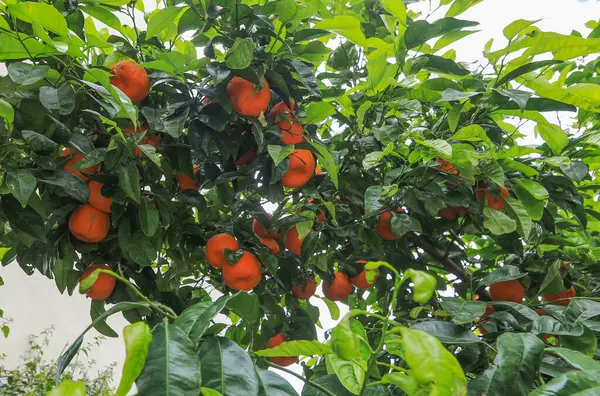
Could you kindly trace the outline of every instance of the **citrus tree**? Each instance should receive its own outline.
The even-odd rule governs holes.
[[[6,63],[8,75],[0,78],[0,208],[2,265],[18,265],[29,274],[37,271],[54,280],[60,293],[77,289],[91,297],[91,326],[107,336],[117,336],[104,319],[120,311],[130,323],[123,335],[127,355],[116,395],[126,395],[135,382],[139,395],[294,395],[298,393],[276,371],[284,370],[306,382],[301,395],[550,395],[595,394],[600,384],[598,239],[600,208],[595,196],[600,154],[600,24],[591,20],[584,33],[560,34],[540,30],[534,21],[516,20],[504,29],[505,41],[486,43],[480,64],[459,63],[451,44],[477,32],[477,22],[461,19],[462,12],[482,1],[441,0],[442,19],[416,13],[408,0],[209,0],[167,1],[155,10],[145,10],[143,1],[99,0],[43,2],[0,0],[0,59]],[[85,330],[58,359],[57,382],[84,340]],[[64,380],[51,395],[85,395],[85,384]],[[339,319],[341,303],[349,311],[323,339],[316,339],[323,318]],[[316,298],[325,301],[330,313],[319,312]],[[284,368],[301,362],[302,373]]]

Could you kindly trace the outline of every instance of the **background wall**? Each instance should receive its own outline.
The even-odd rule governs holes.
[[[28,277],[16,264],[0,269],[0,275],[6,283],[0,289],[0,308],[5,311],[5,316],[13,318],[9,339],[0,338],[0,352],[8,355],[8,367],[14,367],[18,362],[18,357],[26,351],[28,334],[37,334],[53,325],[57,329],[45,356],[58,356],[67,343],[71,343],[89,323],[89,302],[85,297],[78,294],[71,296],[59,294],[53,282],[38,274]],[[574,29],[586,34],[590,31],[584,26],[587,21],[600,16],[600,3],[594,0],[585,1],[571,0],[486,0],[458,17],[462,19],[478,21],[481,32],[468,37],[451,46],[457,51],[457,59],[476,62],[482,59],[482,48],[491,37],[496,39],[493,49],[501,48],[506,42],[502,35],[503,28],[512,21],[519,18],[533,20],[544,18],[536,25],[545,30],[550,30],[562,33],[569,33]],[[97,368],[105,367],[113,362],[117,363],[115,383],[119,381],[121,366],[124,356],[124,346],[121,339],[107,339],[100,348],[95,349],[93,356],[97,363]],[[313,298],[313,302],[320,307],[323,317],[322,321],[324,329],[329,329],[336,324],[329,318],[327,308],[320,300]],[[127,322],[120,315],[116,315],[107,321],[120,335]],[[429,8],[428,1],[410,7],[427,14]],[[295,385],[297,389],[301,389],[302,382],[286,374],[287,379]],[[89,341],[97,334],[93,329],[88,336]],[[4,64],[0,63],[0,75],[5,74]],[[147,9],[152,9],[155,3],[147,1]],[[300,373],[300,365],[295,365],[293,369]],[[433,9],[437,6],[438,0],[433,0]],[[441,17],[443,13],[435,13],[433,17]],[[319,337],[323,340],[323,331],[319,331]],[[534,139],[532,132],[528,139]]]

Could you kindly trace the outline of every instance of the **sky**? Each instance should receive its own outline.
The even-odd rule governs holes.
[[[38,334],[43,330],[53,325],[57,328],[47,356],[58,355],[66,343],[72,342],[81,329],[85,328],[89,322],[89,302],[82,296],[67,297],[59,295],[53,282],[48,280],[38,274],[28,278],[15,263],[9,267],[0,269],[0,274],[4,279],[6,284],[0,288],[0,308],[4,309],[6,316],[13,318],[12,333],[8,340],[0,339],[0,350],[9,354],[9,367],[16,364],[18,355],[25,351],[27,334]],[[536,25],[543,30],[569,34],[574,28],[585,34],[590,30],[583,26],[590,19],[600,17],[600,3],[593,0],[584,2],[576,0],[485,0],[458,17],[480,22],[479,33],[470,36],[452,45],[457,52],[457,59],[462,60],[477,61],[481,59],[483,46],[491,38],[495,38],[493,49],[501,48],[507,43],[502,34],[503,28],[515,19],[542,20]],[[124,357],[124,348],[122,339],[104,341],[103,346],[94,353],[99,368],[115,361],[122,362]],[[322,314],[323,329],[330,329],[337,323],[331,319],[324,303],[316,297],[310,301],[319,307]],[[117,314],[115,318],[108,320],[120,335],[126,322]],[[429,3],[424,2],[410,5],[410,10],[427,12]],[[280,372],[300,391],[304,383],[294,377]],[[300,374],[301,370],[300,364],[289,367]],[[431,17],[443,17],[444,8]],[[324,331],[319,330],[319,340],[324,341]],[[153,0],[146,0],[146,4],[155,4]],[[340,304],[343,309],[342,316],[346,311],[345,306]],[[0,62],[0,75],[3,71],[3,66]],[[118,372],[115,384],[121,378]],[[438,1],[432,0],[435,8]]]

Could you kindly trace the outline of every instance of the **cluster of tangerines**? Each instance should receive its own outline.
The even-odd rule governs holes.
[[[504,198],[509,197],[510,193],[507,187],[501,186],[498,191],[499,194],[494,194],[485,182],[479,182],[476,187],[476,195],[479,200],[487,202],[487,206],[492,209],[499,210],[504,209]],[[454,206],[440,209],[437,214],[442,218],[449,220],[454,220],[457,218],[463,218],[467,213],[467,209],[463,206]],[[461,177],[461,175],[454,165],[448,161],[439,157],[434,160],[438,163],[435,167],[444,172]],[[447,185],[451,186],[455,183],[447,183]]]
[[[525,290],[522,284],[519,280],[509,280],[507,281],[492,283],[489,289],[490,295],[493,301],[501,301],[518,303],[521,304],[525,296]],[[558,293],[541,293],[542,300],[547,303],[553,305],[567,306],[572,298],[576,296],[576,291],[573,285],[568,290],[564,290]],[[486,305],[486,311],[483,318],[481,318],[477,327],[481,334],[487,334],[487,331],[481,325],[489,320],[488,316],[496,311],[491,305]],[[540,308],[534,309],[538,315],[543,316],[547,313]],[[544,338],[547,338],[553,335],[545,335]]]

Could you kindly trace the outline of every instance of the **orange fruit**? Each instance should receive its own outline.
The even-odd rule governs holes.
[[[280,182],[283,187],[299,188],[305,185],[312,177],[315,171],[315,160],[311,151],[303,149],[295,149],[288,158],[289,160],[289,167],[285,174],[281,177]]]
[[[260,238],[266,238],[277,239],[281,236],[280,235],[277,229],[269,231],[265,227],[259,220],[255,218],[252,223],[252,230],[257,237]]]
[[[234,160],[234,165],[239,166],[243,166],[249,164],[255,160],[257,156],[256,154],[256,150],[252,149],[249,149],[245,154],[241,156],[235,161]]]
[[[439,157],[438,157],[434,160],[440,165],[436,165],[435,167],[445,172],[447,172],[456,175],[459,173],[450,162]]]
[[[524,289],[522,285],[519,280],[511,280],[507,281],[494,283],[490,285],[490,293],[492,300],[497,301],[509,301],[517,303],[521,303],[524,297],[525,293]]]
[[[313,277],[306,280],[305,284],[303,287],[296,285],[292,286],[291,293],[299,299],[303,300],[307,300],[314,295],[317,285],[314,277]]]
[[[111,213],[112,199],[106,197],[102,195],[101,191],[103,184],[96,181],[91,180],[87,183],[90,191],[90,195],[88,203],[95,208],[103,212],[107,213]]]
[[[88,204],[78,207],[72,214],[71,214],[68,225],[70,231],[74,237],[82,241],[90,243],[97,243],[104,239],[108,233],[110,226],[110,217],[105,213]]]
[[[319,175],[324,172],[321,170],[321,169],[317,167],[315,170],[315,175]]]
[[[281,101],[271,109],[268,115],[272,118],[274,119],[278,116],[282,114],[286,114],[286,115],[289,120],[293,120],[294,118],[293,112],[296,108],[296,107],[294,102],[290,102],[290,107],[287,106],[284,101]]]
[[[325,282],[323,284],[322,290],[325,297],[333,301],[340,301],[346,299],[352,292],[352,284],[348,279],[346,275],[340,272],[335,272],[333,281],[329,283]]]
[[[66,162],[63,169],[77,176],[83,180],[87,182],[88,178],[79,170],[74,167],[74,165],[84,159],[86,157],[82,154],[77,152],[71,148],[67,148],[59,155],[62,157],[70,157],[70,159]],[[87,168],[83,168],[82,171],[86,173],[95,174],[100,170],[100,164],[97,164]]]
[[[215,268],[222,268],[225,264],[229,264],[225,256],[225,249],[228,249],[232,251],[236,251],[239,249],[239,245],[236,239],[231,234],[222,233],[213,236],[206,242],[205,253],[208,263]]]
[[[274,255],[279,255],[280,251],[280,247],[278,243],[273,239],[269,238],[260,238],[259,240],[261,244],[262,244],[271,250]]]
[[[457,206],[459,207],[451,207],[443,208],[438,211],[438,215],[442,218],[449,220],[454,220],[458,217],[459,218],[461,218],[465,216],[467,212],[466,208],[462,206]]]
[[[534,310],[536,311],[535,312],[540,316],[546,316],[547,314],[546,312],[539,308]]]
[[[508,188],[507,188],[503,186],[504,187],[500,187],[500,193],[504,198],[509,197],[510,194]]]
[[[289,366],[295,363],[297,359],[297,355],[296,357],[269,357],[268,359],[272,362],[280,366]],[[286,341],[285,337],[282,332],[270,338],[267,345],[267,349],[273,348],[277,346]]]
[[[553,305],[558,305],[565,306],[569,305],[571,298],[576,296],[576,291],[572,285],[571,288],[567,290],[564,290],[560,292],[555,294],[549,293],[542,293],[541,296],[544,301],[549,303]],[[554,300],[564,299],[566,300],[556,301]]]
[[[115,75],[110,77],[110,83],[121,90],[130,98],[132,103],[137,104],[141,103],[149,94],[149,78],[147,73],[143,67],[131,60],[124,60],[112,65],[111,73]]]
[[[183,192],[187,190],[194,190],[198,192],[199,188],[196,184],[196,179],[191,177],[187,174],[180,171],[177,175],[177,179],[179,186],[179,192]],[[194,164],[193,171],[194,177],[199,170],[199,167]]]
[[[481,335],[485,335],[488,334],[488,331],[486,330],[481,326],[477,325],[476,327],[479,332]]]
[[[93,300],[104,300],[108,298],[112,293],[115,288],[116,284],[116,279],[111,275],[103,273],[100,273],[94,283],[85,293],[89,297]],[[89,276],[90,276],[93,271],[97,269],[101,269],[110,270],[109,266],[105,264],[93,264],[84,271],[80,278],[80,283]]]
[[[491,314],[495,312],[496,311],[494,307],[486,304],[486,308],[485,313],[486,316]]]
[[[239,115],[257,117],[266,110],[271,99],[271,95],[267,81],[264,80],[265,86],[257,92],[254,92],[255,84],[240,77],[235,76],[231,79],[226,88],[231,100],[232,107]]]
[[[301,256],[302,246],[303,242],[305,238],[299,239],[299,234],[296,226],[294,225],[288,229],[287,234],[286,232],[284,243],[286,248],[292,253],[298,256]],[[311,228],[311,232],[313,231]]]
[[[248,251],[244,250],[242,257],[234,264],[224,263],[223,268],[223,278],[226,285],[235,290],[241,290],[248,291],[253,289],[260,281],[262,277],[261,265],[256,256]]]
[[[320,208],[319,208],[317,214],[316,212],[315,218],[321,223],[325,223],[326,221],[326,216],[325,218],[326,210],[326,209],[322,207]],[[313,198],[310,198],[306,201],[309,203],[313,203]],[[298,212],[302,212],[303,210],[304,209],[300,208],[299,207]]]
[[[287,145],[297,144],[301,143],[305,141],[303,134],[303,127],[299,122],[295,121],[292,122],[283,120],[277,123],[280,129],[281,133],[281,142]]]
[[[489,208],[496,210],[500,210],[504,209],[504,201],[502,196],[498,196],[496,197],[490,193],[489,191],[486,193],[487,197],[487,203]]]
[[[392,233],[391,226],[391,221],[393,217],[393,213],[390,211],[385,211],[378,217],[376,229],[381,238],[391,241],[400,239],[404,235],[396,236]]]
[[[370,284],[366,279],[366,272],[367,271],[363,270],[358,275],[351,278],[350,277],[350,282],[356,287],[358,288],[365,289],[369,288],[375,284],[376,280],[376,277]],[[362,264],[364,266],[367,262],[366,260],[358,260],[354,263],[358,264]]]

